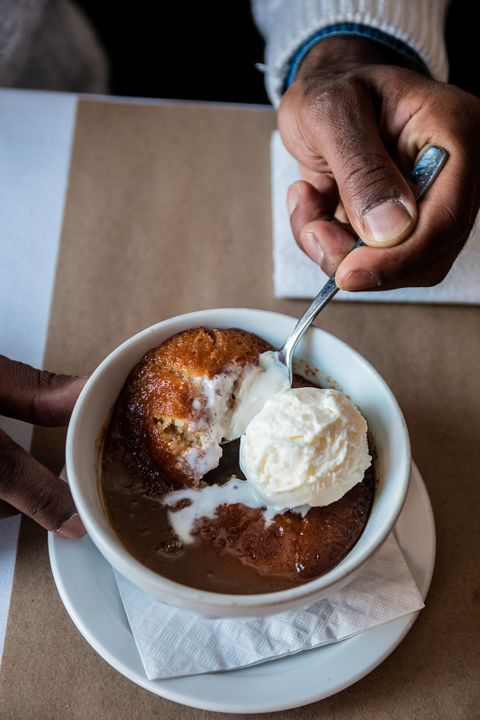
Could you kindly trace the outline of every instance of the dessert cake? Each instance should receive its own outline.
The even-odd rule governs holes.
[[[195,328],[175,335],[147,353],[129,375],[112,415],[104,443],[101,472],[101,491],[107,517],[124,546],[146,566],[177,582],[206,590],[231,593],[260,593],[284,589],[317,577],[334,567],[357,542],[367,522],[374,496],[375,480],[373,464],[365,473],[365,477],[340,499],[326,506],[267,512],[261,503],[221,502],[214,510],[198,517],[191,531],[195,541],[187,544],[173,528],[172,515],[191,503],[187,496],[172,503],[171,499],[184,489],[202,492],[220,459],[222,439],[232,430],[227,419],[234,410],[241,390],[269,346],[264,340],[243,330]],[[316,386],[297,375],[293,386]]]

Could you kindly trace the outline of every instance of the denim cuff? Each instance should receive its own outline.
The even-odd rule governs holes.
[[[335,36],[354,36],[366,38],[381,44],[402,55],[408,60],[411,67],[424,75],[431,77],[430,72],[426,65],[416,52],[407,44],[395,37],[376,28],[358,23],[344,22],[327,26],[318,31],[305,41],[296,51],[289,63],[284,88],[285,92],[295,80],[300,66],[307,53],[319,42],[327,38]]]

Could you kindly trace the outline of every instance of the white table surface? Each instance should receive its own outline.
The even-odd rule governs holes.
[[[0,89],[0,216],[2,220],[0,251],[0,353],[36,366],[42,366],[61,228],[77,97],[69,94]],[[0,520],[0,659],[3,652],[5,633],[12,586],[20,520],[19,516]],[[0,426],[25,448],[29,450],[33,429],[27,424],[9,420],[0,416]]]
[[[0,353],[38,367],[42,367],[61,231],[78,95],[73,94],[0,88],[0,216],[2,220],[0,243]],[[20,523],[20,516],[0,520],[0,661],[2,656],[11,594]],[[0,426],[25,448],[31,448],[32,426],[0,416]],[[96,100],[147,104],[184,103],[173,100],[90,96]]]
[[[0,353],[41,368],[43,361],[68,178],[69,165],[78,96],[73,94],[0,88],[0,215],[2,222],[0,241]],[[20,516],[0,520],[0,662],[2,656],[11,594],[20,523]],[[0,416],[0,427],[27,450],[31,446],[32,426]],[[152,104],[171,104],[172,100],[93,96],[97,100]]]
[[[0,215],[2,222],[0,241],[0,353],[38,367],[42,366],[61,230],[78,96],[73,94],[7,89],[0,89]],[[18,516],[0,520],[0,661],[2,656],[12,585],[20,521]],[[32,426],[0,416],[0,426],[25,448],[31,448]],[[167,100],[94,96],[96,100],[154,104],[172,103]]]

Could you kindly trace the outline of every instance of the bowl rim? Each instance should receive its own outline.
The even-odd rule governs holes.
[[[411,453],[409,434],[403,414],[391,389],[375,368],[356,350],[335,335],[315,325],[311,326],[314,332],[327,336],[355,357],[356,361],[375,377],[387,394],[400,423],[402,448],[400,465],[396,469],[396,475],[404,480],[402,490],[397,501],[383,521],[381,529],[363,548],[355,553],[356,546],[331,570],[319,577],[291,588],[271,592],[245,595],[222,593],[198,589],[173,581],[146,567],[125,548],[111,529],[114,541],[88,512],[89,501],[83,495],[82,485],[77,480],[75,453],[77,426],[84,412],[85,402],[114,360],[133,345],[171,325],[181,322],[186,329],[200,325],[216,325],[211,321],[221,313],[227,313],[233,318],[230,327],[242,327],[235,324],[235,317],[246,314],[260,318],[265,322],[269,316],[295,323],[297,318],[283,313],[255,308],[226,307],[195,311],[170,317],[141,330],[124,341],[107,355],[94,370],[81,392],[73,411],[68,428],[66,444],[66,469],[71,491],[76,507],[90,537],[99,550],[118,571],[138,586],[178,606],[223,610],[241,609],[254,611],[264,606],[273,608],[301,601],[307,603],[312,597],[328,594],[340,585],[347,585],[349,581],[384,542],[392,530],[405,501],[410,477]]]

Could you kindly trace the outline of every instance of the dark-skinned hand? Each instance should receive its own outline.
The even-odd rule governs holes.
[[[329,275],[335,272],[339,288],[352,291],[435,285],[445,277],[469,235],[480,204],[479,172],[480,168],[480,101],[456,87],[435,81],[403,65],[402,57],[374,42],[354,37],[328,38],[312,48],[302,63],[295,81],[283,96],[279,110],[279,127],[285,146],[299,162],[303,179],[290,186],[288,198],[292,229],[298,245]],[[406,179],[420,151],[429,144],[439,145],[449,152],[448,162],[418,207]],[[367,245],[350,253],[355,235],[359,236]]]
[[[0,429],[0,517],[13,514],[18,511],[30,517],[46,529],[69,538],[77,538],[85,534],[85,529],[77,513],[68,485],[35,459],[9,437],[4,431]],[[0,355],[0,414],[39,425],[62,426],[67,424],[77,398],[87,378],[59,375],[35,369],[28,365],[14,361]]]

